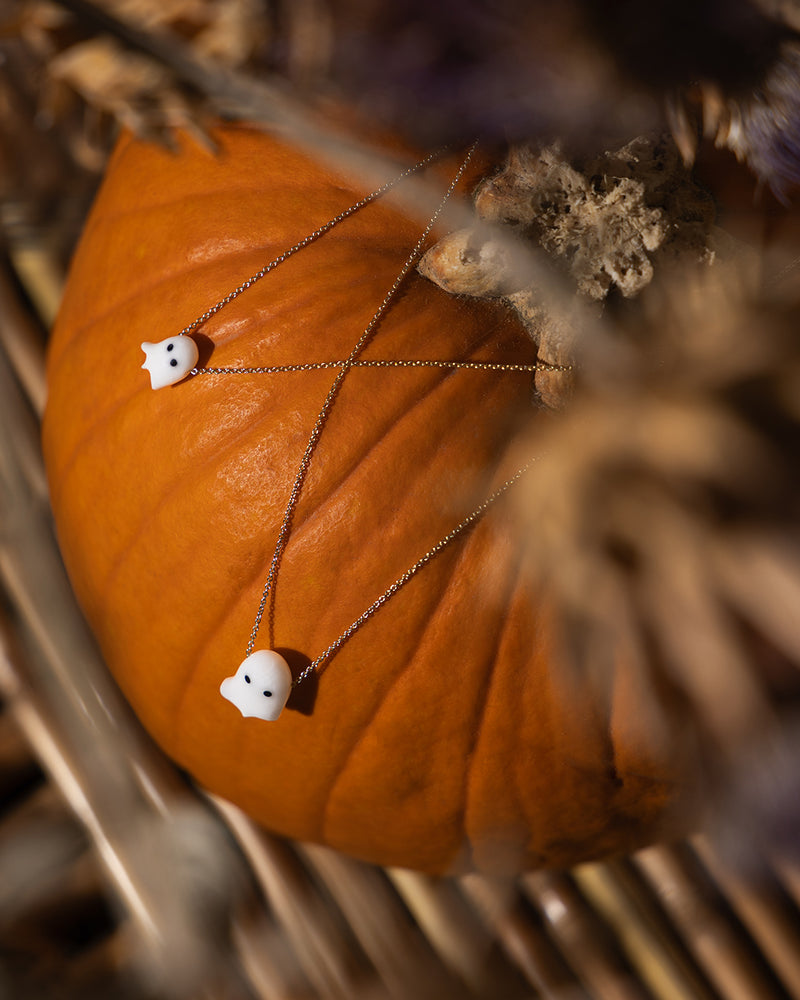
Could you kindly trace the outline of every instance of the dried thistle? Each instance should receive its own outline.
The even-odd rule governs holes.
[[[790,192],[800,184],[800,45],[787,43],[757,90],[735,99],[725,95],[717,87],[708,85],[700,89],[699,100],[705,133],[719,146],[731,149],[739,159],[747,163],[760,179],[768,183],[776,195],[785,200]]]
[[[420,262],[420,271],[450,293],[502,299],[515,310],[536,344],[545,366],[537,375],[536,388],[545,405],[557,407],[570,395],[574,379],[573,364],[580,323],[575,296],[586,306],[602,303],[611,293],[632,299],[652,282],[655,271],[687,263],[711,264],[716,246],[712,225],[715,210],[708,194],[694,182],[669,137],[636,139],[614,152],[572,163],[555,148],[513,147],[503,171],[483,182],[474,197],[479,225],[445,236]],[[524,248],[543,251],[566,280],[561,300],[553,305],[545,288],[553,276],[532,270]]]
[[[454,0],[432,4],[422,0],[407,0],[389,5],[376,0],[327,0],[332,26],[329,61],[322,74],[374,118],[397,123],[407,132],[429,142],[467,142],[477,135],[488,140],[563,142],[568,152],[593,153],[625,137],[670,127],[688,163],[692,159],[700,130],[694,116],[686,113],[685,102],[698,86],[718,92],[731,111],[749,122],[740,151],[770,184],[797,174],[797,65],[786,51],[796,40],[800,19],[796,0],[773,4],[754,0],[657,0],[647,4],[568,0],[554,6],[541,0]],[[781,146],[781,132],[788,125],[792,138]]]
[[[264,41],[266,19],[260,7],[251,0],[220,4],[205,0],[108,0],[96,4],[78,1],[58,4],[45,0],[28,0],[20,16],[18,30],[21,41],[40,62],[46,82],[46,99],[52,104],[67,103],[77,98],[83,106],[143,135],[168,142],[173,128],[199,128],[215,110],[202,90],[194,89],[179,67],[186,56],[224,71],[247,65]]]
[[[270,106],[286,96],[286,84],[311,102],[333,97],[363,111],[367,119],[390,125],[427,144],[473,140],[564,142],[568,149],[590,154],[622,137],[673,125],[682,150],[690,157],[697,128],[684,114],[682,100],[699,84],[728,104],[732,121],[739,111],[750,124],[738,150],[780,183],[796,171],[796,141],[777,147],[780,121],[796,132],[797,58],[791,54],[799,19],[795,1],[768,5],[757,0],[732,0],[724,5],[708,0],[609,5],[593,0],[566,0],[556,8],[539,0],[449,0],[437,4],[408,0],[388,5],[375,0],[230,0],[23,0],[12,5],[6,0],[6,33],[15,31],[39,61],[43,78],[51,73],[89,108],[114,114],[148,134],[158,134],[177,119],[197,124],[218,113],[269,118]],[[100,80],[114,74],[108,59],[98,57],[97,42],[102,53],[110,47],[118,71],[111,108]],[[278,81],[284,85],[266,92],[258,85]],[[768,142],[762,125],[770,118]],[[238,95],[232,103],[231,82]]]
[[[729,765],[766,733],[779,740],[783,697],[800,689],[800,630],[796,627],[800,593],[800,526],[797,503],[800,480],[796,457],[800,442],[798,300],[754,282],[752,267],[731,265],[674,274],[669,282],[650,286],[623,319],[606,317],[582,353],[584,380],[570,407],[538,431],[527,445],[542,457],[518,507],[531,574],[557,596],[564,649],[580,674],[609,684],[608,666],[621,652],[638,665],[655,713],[665,688],[684,701],[686,730],[670,736],[674,742],[699,733],[713,762]]]

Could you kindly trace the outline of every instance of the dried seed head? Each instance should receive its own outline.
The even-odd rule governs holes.
[[[421,272],[450,293],[502,299],[514,309],[538,347],[541,360],[551,365],[570,368],[580,359],[576,355],[587,316],[598,315],[598,309],[587,310],[587,304],[598,306],[612,293],[632,299],[651,283],[657,268],[665,270],[687,262],[708,264],[714,260],[713,205],[708,195],[691,179],[672,140],[639,138],[616,151],[572,164],[554,146],[539,151],[529,146],[513,147],[503,171],[483,182],[474,198],[481,225],[448,235],[427,253],[420,265]],[[574,380],[571,372],[544,369],[536,376],[536,388],[544,405],[558,407],[570,396]],[[553,269],[561,276],[563,294],[557,299],[546,287],[554,282]],[[549,270],[542,267],[541,256],[551,264]]]

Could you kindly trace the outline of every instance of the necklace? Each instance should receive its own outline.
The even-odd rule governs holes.
[[[364,359],[359,358],[420,254],[430,234],[460,180],[474,152],[476,146],[471,147],[390,288],[347,357],[342,360],[247,368],[196,367],[200,352],[190,334],[281,263],[381,196],[409,175],[430,163],[439,153],[433,153],[340,213],[272,260],[175,335],[156,343],[146,342],[141,345],[147,359],[141,367],[149,371],[153,390],[178,383],[189,375],[263,375],[331,369],[338,369],[318,414],[290,490],[244,658],[234,675],[223,679],[219,693],[239,710],[241,715],[274,722],[282,712],[292,690],[325,664],[338,649],[424,566],[473,526],[529,469],[533,461],[526,463],[388,586],[319,656],[293,678],[286,660],[273,649],[254,649],[266,613],[271,636],[274,623],[274,594],[279,565],[289,539],[292,521],[321,432],[349,369],[360,367],[429,367],[492,371],[534,372],[542,368],[561,368],[541,362],[518,364],[483,361],[409,359]]]

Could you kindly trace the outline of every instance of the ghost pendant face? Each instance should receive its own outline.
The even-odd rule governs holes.
[[[253,717],[268,721],[275,721],[281,713],[291,692],[292,678],[288,665],[283,657],[271,650],[260,650],[253,653],[243,661],[234,675],[223,680],[220,686],[220,693],[238,709],[243,717]]]
[[[140,345],[147,358],[141,367],[149,371],[151,380],[151,389],[157,389],[171,385],[185,377],[196,366],[199,354],[197,344],[190,336],[177,335],[155,343],[145,342]]]

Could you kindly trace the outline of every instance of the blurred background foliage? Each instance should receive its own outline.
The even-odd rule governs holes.
[[[530,996],[800,997],[798,682],[800,639],[798,219],[793,207],[800,177],[800,7],[796,0],[561,1],[527,0],[0,0],[0,556],[2,645],[0,744],[0,997],[94,997]],[[339,140],[332,125],[342,105],[376,128],[392,127],[422,146],[480,139],[502,159],[508,147],[557,148],[575,168],[644,134],[669,133],[685,165],[710,194],[718,222],[739,244],[730,266],[670,275],[633,301],[613,295],[573,347],[578,380],[570,404],[533,442],[548,455],[519,511],[532,567],[560,596],[564,641],[575,669],[602,685],[612,645],[623,642],[656,692],[666,684],[679,692],[713,762],[716,836],[569,873],[544,873],[501,885],[476,877],[443,886],[406,873],[384,872],[262,835],[228,807],[203,800],[154,752],[110,684],[60,573],[38,453],[38,421],[45,399],[43,354],[73,249],[120,127],[170,147],[178,127],[204,140],[209,124],[221,118],[255,120],[328,155]]]

